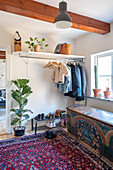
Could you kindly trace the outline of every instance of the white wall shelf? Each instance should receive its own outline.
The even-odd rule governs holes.
[[[84,62],[85,56],[71,55],[57,54],[52,53],[38,52],[25,52],[22,51],[18,52],[13,52],[13,55],[18,55],[23,58],[28,58],[37,59],[52,60],[58,60],[61,61],[59,60],[66,61],[71,61]]]

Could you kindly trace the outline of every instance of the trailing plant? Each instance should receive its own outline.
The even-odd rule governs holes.
[[[41,38],[43,39],[39,41],[37,36],[36,38],[35,36],[34,40],[31,36],[30,39],[30,41],[28,41],[24,42],[30,46],[28,47],[32,52],[33,50],[33,48],[37,45],[39,45],[41,50],[42,48],[43,50],[43,46],[46,47],[48,47],[49,44],[45,44],[44,46],[45,38]]]
[[[33,113],[32,111],[28,109],[24,109],[24,108],[27,104],[28,103],[28,99],[27,99],[30,94],[32,93],[31,89],[32,88],[28,86],[30,85],[26,85],[30,82],[29,81],[28,79],[16,79],[18,80],[14,80],[12,81],[17,88],[16,90],[11,90],[12,96],[12,97],[18,104],[19,108],[17,109],[12,109],[9,111],[15,112],[17,116],[15,119],[14,117],[11,123],[11,125],[13,125],[18,124],[20,128],[22,125],[22,121],[29,119],[30,116],[27,114],[25,113],[28,112]]]

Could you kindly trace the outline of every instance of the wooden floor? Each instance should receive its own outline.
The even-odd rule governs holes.
[[[5,134],[0,134],[0,140],[11,139],[9,138],[14,138],[16,137],[12,134],[8,134],[4,133]],[[34,134],[34,131],[28,130],[30,131],[26,131],[25,134],[26,135]],[[37,133],[38,133],[38,132],[37,131]]]

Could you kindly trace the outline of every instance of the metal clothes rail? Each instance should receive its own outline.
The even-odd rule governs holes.
[[[14,52],[13,55],[19,55],[19,57],[29,59],[27,58],[33,59],[37,59],[42,60],[40,59],[45,60],[51,60],[49,61],[53,60],[57,61],[72,62],[80,62],[84,63],[85,57],[85,56],[68,55],[60,54],[49,53],[37,52]]]

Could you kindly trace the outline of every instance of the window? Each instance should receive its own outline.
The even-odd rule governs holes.
[[[110,88],[111,91],[113,91],[113,72],[112,70],[113,66],[112,68],[113,62],[113,56],[107,56],[101,57],[102,56],[98,57],[97,56],[97,60],[98,76],[98,88],[99,88],[103,91],[105,91],[107,87]]]
[[[104,95],[103,91],[105,91],[107,87],[108,88],[109,88],[113,95],[113,51],[106,51],[108,52],[104,52],[97,54],[93,55],[93,63],[91,67],[93,67],[92,70],[94,73],[92,74],[93,78],[92,80],[93,84],[92,87],[95,88],[94,85],[95,87],[95,70],[94,68],[96,65],[97,69],[97,77],[96,75],[97,79],[97,85],[98,89],[101,89],[101,93],[103,97]]]

